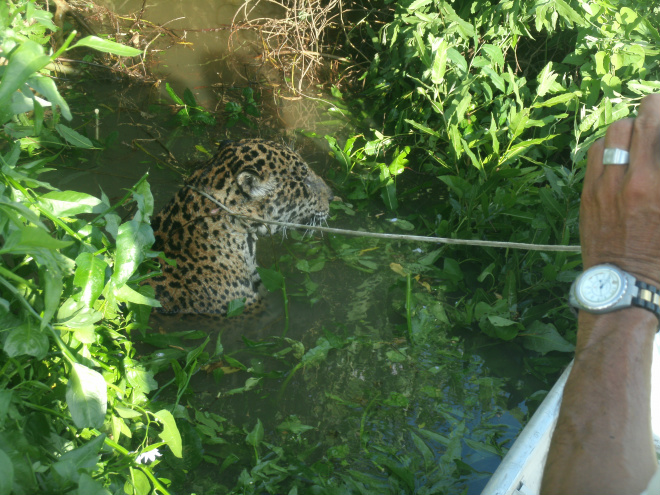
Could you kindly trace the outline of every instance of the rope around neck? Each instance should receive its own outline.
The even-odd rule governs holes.
[[[401,240],[445,244],[503,248],[536,251],[570,252],[577,253],[581,252],[581,247],[574,245],[550,245],[523,243],[517,243],[496,241],[471,240],[397,234],[375,233],[307,225],[270,220],[244,215],[234,212],[208,194],[188,184],[188,188],[202,195],[233,216],[251,221],[297,229],[310,230],[351,236],[368,237],[395,240]]]

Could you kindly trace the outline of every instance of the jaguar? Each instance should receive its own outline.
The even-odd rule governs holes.
[[[217,153],[202,167],[193,173],[173,198],[151,221],[155,238],[154,248],[176,262],[175,266],[160,258],[162,274],[147,280],[161,304],[160,313],[191,313],[226,314],[230,301],[238,299],[245,299],[246,312],[256,306],[266,291],[257,272],[256,244],[259,237],[283,232],[285,228],[244,217],[310,225],[326,223],[333,194],[323,179],[313,172],[299,155],[284,145],[260,139],[247,139],[222,143]]]

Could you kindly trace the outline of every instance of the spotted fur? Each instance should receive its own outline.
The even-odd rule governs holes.
[[[256,267],[256,243],[258,237],[282,231],[282,227],[238,219],[187,186],[192,186],[207,193],[234,212],[259,218],[311,225],[321,224],[327,218],[332,194],[325,182],[310,169],[300,156],[284,146],[267,141],[254,139],[225,143],[217,154],[202,168],[192,174],[186,184],[154,218],[152,224],[156,240],[154,249],[164,251],[167,257],[176,261],[176,268],[161,261],[163,275],[147,280],[154,289],[165,313],[204,313],[225,314],[230,300],[245,298],[247,307],[259,300],[264,291]]]

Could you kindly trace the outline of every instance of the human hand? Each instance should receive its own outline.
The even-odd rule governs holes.
[[[660,94],[646,96],[641,102],[637,118],[617,121],[608,128],[605,138],[595,142],[589,150],[580,211],[580,233],[583,261],[585,269],[600,263],[612,263],[648,282],[660,287]],[[630,165],[603,165],[603,152],[604,148],[618,148],[630,151]]]

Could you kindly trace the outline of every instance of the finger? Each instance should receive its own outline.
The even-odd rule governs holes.
[[[620,149],[626,151],[630,151],[634,123],[634,119],[622,119],[610,125],[606,133],[604,140],[603,151],[606,149]],[[622,183],[623,179],[629,168],[629,165],[605,164],[602,175],[602,180],[611,187],[619,189]],[[601,152],[600,158],[602,163],[603,156]]]
[[[587,168],[585,173],[584,186],[586,188],[596,184],[602,175],[604,168],[603,161],[604,139],[602,138],[594,142],[588,150],[587,159]]]
[[[657,174],[660,168],[660,94],[648,95],[643,99],[640,105],[637,118],[635,119],[631,141],[631,170],[635,169],[642,173],[652,173]]]

